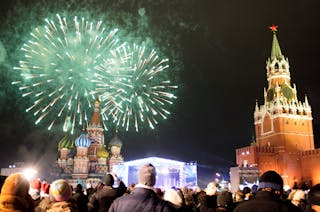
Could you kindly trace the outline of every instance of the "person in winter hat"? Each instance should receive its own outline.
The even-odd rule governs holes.
[[[46,182],[42,182],[41,186],[41,190],[40,192],[41,198],[47,197],[49,196],[50,184],[51,183]]]
[[[61,180],[57,180],[52,183],[49,190],[49,194],[56,202],[67,201],[71,198],[72,194],[72,190],[70,186],[66,180],[60,179]]]
[[[22,173],[16,173],[7,177],[2,187],[0,197],[0,211],[3,212],[15,211],[16,212],[30,212],[34,211],[34,207],[32,198],[31,197],[28,192],[29,192],[29,188],[30,186],[29,182]]]
[[[30,182],[29,195],[30,193],[30,195],[34,201],[34,206],[36,207],[39,203],[41,201],[41,197],[40,193],[41,189],[41,181],[38,179],[32,179]]]
[[[99,211],[97,212],[107,211],[114,200],[119,197],[123,195],[126,191],[126,187],[124,183],[114,174],[113,173],[109,173],[104,176],[102,180],[103,186],[94,193],[91,196],[88,203],[88,211]],[[114,188],[113,185],[115,181],[117,182],[118,186],[117,188]]]
[[[72,190],[70,186],[67,181],[63,179],[59,179],[51,183],[49,191],[49,198],[51,202],[47,202],[49,203],[45,206],[45,211],[50,212],[61,212],[59,211],[71,212],[78,211],[76,203],[71,199],[72,195]],[[45,201],[45,200],[46,199],[42,200]],[[42,203],[38,204],[41,205],[41,204]]]
[[[240,204],[235,208],[234,212],[279,212],[285,211],[296,212],[300,211],[298,207],[294,206],[291,202],[288,201],[286,202],[280,199],[283,191],[283,180],[281,176],[276,172],[271,170],[272,171],[267,171],[262,174],[259,179],[258,191],[252,200],[245,201]]]
[[[138,174],[138,184],[136,184],[130,195],[126,195],[118,198],[114,201],[109,209],[109,212],[156,212],[160,211],[164,212],[171,211],[175,211],[175,208],[170,205],[164,200],[160,199],[154,191],[154,186],[156,182],[156,169],[152,164],[148,163],[140,167]]]
[[[215,211],[215,209],[217,206],[217,186],[215,182],[209,182],[207,186],[203,191],[197,192],[197,193],[195,197],[197,203],[196,204],[196,211]]]
[[[139,171],[138,174],[138,182],[141,186],[142,185],[149,187],[153,187],[155,185],[156,181],[156,171],[155,167],[151,164],[147,164],[143,166],[142,166]]]
[[[79,212],[87,212],[88,210],[87,206],[88,200],[88,199],[87,195],[84,194],[82,185],[81,184],[77,184],[76,189],[75,187],[75,192],[72,197],[72,199],[74,199],[77,205],[78,211]]]

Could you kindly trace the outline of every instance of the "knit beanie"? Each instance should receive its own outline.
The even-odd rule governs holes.
[[[72,191],[70,186],[66,180],[60,179],[61,180],[57,180],[52,183],[49,190],[50,196],[52,196],[54,200],[59,202],[62,201],[66,201],[70,199],[72,195]]]
[[[259,179],[258,191],[260,189],[266,188],[270,188],[274,190],[282,191],[283,187],[283,181],[282,177],[276,172],[274,171],[265,171],[267,172],[263,173]]]
[[[155,185],[156,181],[156,172],[155,168],[152,164],[148,163],[150,164],[146,164],[140,168],[138,175],[138,183],[141,184],[152,187],[153,186]]]
[[[28,195],[29,187],[29,182],[22,173],[16,173],[7,177],[2,187],[0,197],[0,211],[6,211],[6,209],[12,209],[12,211],[16,210],[27,211],[31,208],[33,207],[33,202],[29,194]]]
[[[114,179],[112,175],[110,174],[106,174],[106,176],[105,174],[102,180],[103,182],[106,186],[112,186],[114,183]]]
[[[308,194],[308,199],[310,203],[314,205],[319,205],[320,207],[320,184],[317,184],[311,188]]]

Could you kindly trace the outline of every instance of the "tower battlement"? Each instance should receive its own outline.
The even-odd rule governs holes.
[[[303,151],[300,153],[302,157],[305,157],[316,156],[320,158],[320,149],[315,149],[311,150]]]

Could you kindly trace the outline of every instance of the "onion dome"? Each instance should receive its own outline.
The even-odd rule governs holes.
[[[74,143],[72,138],[71,137],[69,133],[67,133],[58,143],[58,148],[59,150],[64,149],[72,149],[74,147]]]
[[[105,146],[102,146],[98,149],[96,154],[98,158],[108,158],[109,154],[109,152],[103,147]]]
[[[114,137],[113,137],[108,145],[108,147],[115,146],[122,147],[122,141],[119,139],[117,135]]]
[[[76,147],[89,147],[91,143],[90,139],[88,139],[85,133],[82,133],[77,139],[76,137],[75,143]]]

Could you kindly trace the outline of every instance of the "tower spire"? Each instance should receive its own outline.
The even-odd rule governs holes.
[[[283,57],[281,50],[276,34],[278,26],[277,25],[273,25],[269,27],[270,29],[273,33],[273,37],[271,53],[271,60],[275,59],[276,57],[279,60],[281,60]]]
[[[91,120],[91,125],[98,126],[102,125],[101,124],[99,111],[100,109],[100,101],[97,99],[96,98],[94,105],[94,113]]]

